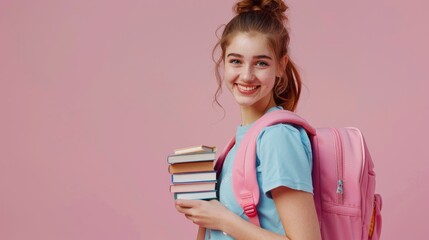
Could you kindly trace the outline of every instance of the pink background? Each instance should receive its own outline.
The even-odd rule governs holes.
[[[211,106],[215,85],[211,52],[217,27],[231,19],[232,1],[171,0],[167,1],[128,0],[118,1],[91,0],[81,1],[21,1],[1,0],[0,8],[0,239],[8,240],[39,239],[193,239],[196,227],[175,211],[172,196],[168,190],[170,180],[167,171],[166,156],[175,148],[202,143],[215,145],[221,148],[233,133],[240,119],[234,102],[226,89],[220,99],[227,112],[224,119],[221,109]],[[298,112],[316,126],[357,126],[363,130],[375,161],[378,182],[377,189],[384,197],[383,216],[383,239],[425,239],[429,234],[427,225],[429,193],[426,184],[429,180],[428,167],[428,78],[429,29],[428,2],[421,0],[308,1],[290,0],[291,56],[300,67],[306,85]]]

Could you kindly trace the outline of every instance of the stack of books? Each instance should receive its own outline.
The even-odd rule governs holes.
[[[216,172],[214,169],[214,161],[216,158],[216,148],[203,145],[177,149],[172,154],[168,156],[167,161],[169,165],[168,170],[171,175],[171,179],[170,192],[174,193],[174,199],[195,199],[208,200],[217,198],[216,183]]]

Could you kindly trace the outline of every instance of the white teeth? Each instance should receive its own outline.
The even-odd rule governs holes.
[[[250,87],[239,85],[237,83],[238,88],[242,91],[251,91],[257,88],[257,86]]]

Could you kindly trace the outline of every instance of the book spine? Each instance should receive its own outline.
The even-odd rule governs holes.
[[[178,183],[182,183],[201,182],[212,182],[216,181],[216,172],[214,171],[209,171],[207,172],[201,172],[189,173],[185,173],[171,174],[172,178],[171,180],[173,184]],[[202,176],[197,175],[204,174],[207,173],[210,175]],[[192,176],[199,176],[197,177],[193,178]],[[178,178],[180,179],[175,179]]]
[[[210,182],[216,182],[216,180],[208,179],[202,179],[200,180],[195,180],[179,181],[173,181],[172,179],[172,183],[175,184],[186,184],[195,183]]]
[[[204,172],[214,171],[214,160],[210,160],[208,161],[194,162],[170,164],[168,167],[168,172],[171,174],[185,173]]]
[[[185,192],[190,192],[207,191],[211,191],[216,190],[217,182],[218,181],[203,181],[205,182],[193,183],[182,183],[174,184],[170,185],[170,192],[174,193]],[[194,186],[193,190],[192,190],[187,190],[190,188],[186,188],[187,186],[188,187],[191,186],[191,189],[193,185]],[[186,190],[180,188],[185,186],[185,188]]]
[[[199,200],[207,200],[220,199],[218,198],[218,194],[217,190],[213,190],[215,191],[209,191],[197,192],[181,193],[174,193],[174,198],[175,200],[180,199],[184,199],[179,197],[182,196],[183,196],[187,194],[202,193],[209,193],[214,192],[215,194],[215,196],[214,197],[200,198],[188,198],[186,199]]]

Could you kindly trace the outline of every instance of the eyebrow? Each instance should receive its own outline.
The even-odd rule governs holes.
[[[267,59],[271,60],[273,59],[269,56],[265,55],[258,55],[253,58],[260,59]],[[243,56],[239,54],[235,53],[230,53],[226,56],[229,57],[234,57],[243,58]]]

